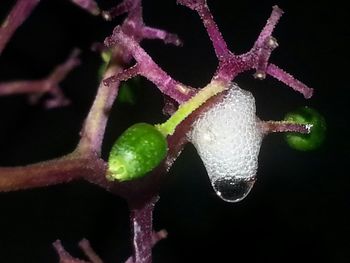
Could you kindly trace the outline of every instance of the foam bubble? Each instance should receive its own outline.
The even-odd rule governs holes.
[[[226,201],[235,202],[242,200],[250,191],[254,183],[257,170],[258,160],[258,155],[262,139],[262,133],[259,127],[258,120],[255,114],[256,111],[254,98],[250,92],[243,90],[234,83],[230,88],[222,101],[199,117],[193,125],[192,131],[189,135],[189,139],[195,146],[205,166],[214,189],[219,196]]]

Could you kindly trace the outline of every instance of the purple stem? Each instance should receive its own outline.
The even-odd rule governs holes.
[[[119,4],[111,9],[107,11],[103,11],[103,16],[106,20],[110,20],[113,19],[113,18],[128,12],[136,5],[134,4],[138,4],[139,2],[134,3],[136,2],[133,0],[125,0]]]
[[[313,89],[308,87],[303,83],[296,79],[290,74],[281,69],[277,66],[273,64],[269,64],[267,68],[266,73],[277,79],[282,82],[294,89],[296,91],[300,92],[307,99],[312,97],[313,93]]]
[[[131,67],[126,69],[119,73],[111,77],[109,77],[103,80],[104,85],[109,86],[113,83],[120,81],[125,81],[139,74],[140,70],[137,63],[135,65]]]
[[[143,24],[142,7],[142,0],[123,0],[126,2],[131,2],[131,6],[128,11],[128,15],[124,22],[124,24],[129,22],[130,20],[138,26],[143,26],[144,22]]]
[[[178,3],[188,7],[193,10],[197,11],[197,12],[202,20],[204,25],[211,40],[213,44],[216,55],[219,60],[226,58],[230,53],[230,52],[224,39],[215,22],[207,4],[205,0],[177,0]]]
[[[310,129],[313,125],[305,124],[300,124],[291,122],[283,121],[261,121],[260,126],[263,133],[266,134],[280,132],[295,132],[299,133],[306,134],[310,133]]]
[[[172,78],[156,64],[153,60],[141,47],[134,39],[130,37],[122,31],[120,27],[114,30],[113,35],[105,40],[105,44],[108,46],[112,46],[116,44],[119,44],[128,52],[134,57],[137,63],[137,66],[131,69],[132,74],[135,74],[135,70],[137,70],[139,74],[145,77],[151,81],[159,88],[161,92],[167,95],[175,100],[180,103],[186,101],[191,95],[191,89],[180,83],[176,81]],[[126,75],[128,75],[128,69],[125,74],[121,74],[122,78]],[[106,82],[112,81],[113,83],[113,79],[109,80]],[[115,81],[119,78],[114,78]]]
[[[106,164],[103,160],[90,157],[83,158],[78,156],[74,153],[61,157],[61,158],[33,164],[25,166],[9,167],[0,167],[0,192],[20,190],[59,184],[69,182],[73,180],[84,179],[97,184],[102,185],[105,183],[100,180],[105,176],[107,168]],[[103,187],[107,188],[109,187],[105,186]]]
[[[52,72],[49,77],[49,79],[53,82],[59,83],[60,82],[65,78],[67,74],[80,64],[80,59],[77,57],[80,55],[81,51],[78,49],[74,49],[69,56],[67,60],[63,63],[57,66]]]
[[[254,75],[255,78],[260,79],[265,79],[266,75],[266,71],[272,51],[278,46],[277,41],[276,39],[272,37],[267,37],[269,38],[265,39],[264,46],[259,49],[258,52],[259,52],[258,59],[256,67],[256,72]]]
[[[273,31],[284,11],[277,6],[273,6],[273,10],[266,24],[262,30],[253,47],[251,53],[257,53],[258,58],[255,64],[256,72],[254,75],[255,78],[260,79],[265,79],[266,75],[266,71],[272,51],[278,46],[277,40],[272,36]]]
[[[182,44],[182,42],[176,34],[172,34],[160,29],[155,28],[151,27],[144,26],[141,33],[143,38],[146,39],[158,39],[163,40],[165,44],[172,44],[176,46],[181,46]]]
[[[78,6],[85,10],[93,15],[98,15],[100,14],[100,10],[97,4],[94,0],[69,0]]]
[[[124,19],[123,25],[129,24],[129,26],[139,28],[143,26],[142,7],[141,0],[123,0],[121,3],[111,9],[107,11],[102,11],[102,16],[105,20],[109,21],[116,17],[125,13],[128,13],[128,15],[125,20]]]
[[[98,156],[100,156],[105,130],[107,123],[110,111],[117,96],[118,92],[119,85],[119,81],[116,82],[109,86],[106,86],[103,81],[101,81],[95,99],[82,128],[80,134],[81,138],[79,143],[77,147],[77,150],[83,153],[90,153],[92,152]],[[121,71],[120,65],[110,65],[104,74],[103,78],[107,78],[116,74]]]
[[[283,10],[276,6],[277,5],[273,6],[273,10],[266,24],[262,30],[259,36],[254,45],[254,47],[260,47],[264,45],[265,40],[269,38],[272,34],[272,33],[280,18],[283,14]]]
[[[91,263],[103,263],[102,259],[98,256],[91,246],[89,241],[87,239],[83,239],[79,242],[79,246],[84,253],[89,259]]]
[[[157,244],[161,240],[166,238],[168,233],[167,232],[167,231],[163,229],[164,230],[161,230],[157,232],[154,232],[153,230],[152,237],[152,244],[153,246]],[[134,263],[133,256],[131,256],[124,262],[127,263]]]
[[[266,75],[266,69],[268,65],[268,61],[272,52],[278,45],[276,39],[271,36],[271,35],[283,12],[283,11],[274,5],[272,13],[266,23],[260,34],[253,47],[250,51],[245,54],[237,56],[232,55],[232,53],[227,55],[220,63],[215,77],[227,82],[231,81],[239,74],[243,72],[253,68],[257,69],[257,70],[254,76],[260,79],[264,79]]]
[[[80,50],[74,49],[68,58],[65,62],[59,65],[51,72],[49,76],[41,80],[36,80],[16,81],[10,82],[0,83],[0,96],[5,96],[19,94],[30,94],[29,100],[33,104],[37,103],[43,94],[47,93],[51,95],[51,98],[47,99],[45,103],[45,108],[52,108],[62,106],[69,104],[69,100],[65,97],[63,93],[59,87],[59,83],[76,67],[80,64],[80,60],[77,56],[80,54]]]
[[[152,222],[154,206],[157,199],[156,197],[154,200],[147,201],[140,206],[134,207],[131,203],[129,206],[131,210],[130,215],[131,226],[133,235],[133,263],[152,263],[152,248],[154,243],[153,232],[153,226]]]
[[[0,55],[4,49],[18,27],[26,20],[37,5],[40,1],[41,0],[18,0],[15,5],[12,9],[3,23],[0,28]]]
[[[311,98],[313,94],[313,90],[298,80],[288,73],[271,63],[268,62],[272,51],[278,46],[277,40],[273,37],[271,35],[283,12],[280,8],[274,5],[272,13],[265,26],[259,36],[252,49],[245,54],[237,56],[230,54],[227,55],[225,60],[223,59],[220,63],[214,78],[227,83],[231,81],[239,74],[250,69],[254,68],[257,70],[254,76],[260,79],[264,79],[267,74],[279,80],[301,94],[306,98]],[[189,0],[182,0],[187,1]]]
[[[6,96],[20,94],[24,94],[41,93],[46,92],[50,89],[48,88],[52,85],[47,85],[47,82],[44,80],[26,80],[22,81],[18,81],[4,82],[0,83],[0,96]]]
[[[56,240],[53,244],[54,247],[58,255],[59,255],[60,263],[103,263],[103,261],[97,254],[91,246],[89,241],[86,239],[82,239],[79,243],[78,245],[85,255],[89,260],[88,262],[77,258],[72,257],[64,248],[60,240]],[[152,231],[152,246],[156,245],[158,242],[167,237],[167,231],[163,229],[157,232]],[[125,263],[134,263],[133,256],[132,256],[127,259]]]
[[[92,263],[72,257],[64,248],[60,240],[56,240],[53,244],[54,247],[59,257],[60,263]]]

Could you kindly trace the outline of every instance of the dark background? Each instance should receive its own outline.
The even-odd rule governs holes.
[[[156,207],[154,221],[155,229],[167,228],[170,236],[154,248],[154,262],[328,262],[341,263],[350,262],[350,199],[348,103],[348,89],[349,33],[346,9],[342,1],[208,1],[209,5],[229,47],[237,53],[244,52],[251,47],[269,15],[274,4],[278,4],[285,12],[274,34],[281,46],[273,52],[272,61],[315,89],[315,96],[306,102],[303,97],[272,78],[261,81],[255,80],[250,72],[235,79],[241,87],[251,91],[256,98],[257,114],[262,119],[280,120],[287,112],[305,104],[315,108],[327,119],[328,131],[327,139],[323,147],[314,152],[297,152],[286,145],[282,135],[270,135],[264,140],[259,157],[258,181],[249,196],[240,203],[232,204],[221,201],[213,191],[201,161],[193,147],[188,145],[169,173],[169,179],[162,189],[161,198]],[[0,166],[22,165],[60,156],[73,150],[79,138],[78,133],[94,97],[98,83],[96,74],[100,61],[99,56],[88,49],[94,41],[102,41],[122,18],[109,23],[86,13],[66,0],[42,0],[41,4],[17,32],[0,58],[0,80],[33,79],[46,76],[54,66],[63,61],[74,47],[81,47],[83,64],[62,83],[62,88],[74,104],[64,108],[45,110],[40,106],[29,106],[25,96],[0,97]],[[86,182],[75,182],[70,184],[31,190],[0,194],[0,262],[8,263],[25,262],[59,262],[50,243],[59,238],[73,255],[82,256],[76,244],[83,237],[88,238],[98,253],[107,262],[123,262],[131,253],[127,206],[124,200]],[[144,20],[150,25],[178,33],[186,44],[181,48],[167,46],[158,41],[146,41],[141,45],[154,57],[155,61],[176,79],[196,87],[202,86],[210,80],[217,63],[211,44],[198,17],[194,12],[175,4],[175,0],[144,1]],[[156,123],[166,119],[161,113],[162,97],[151,83],[142,79],[142,87],[137,88],[137,105],[115,105],[105,137],[104,158],[113,140],[129,125],[141,121]],[[4,18],[14,1],[2,0],[0,4],[0,19]],[[100,2],[103,9],[113,5],[114,0]]]

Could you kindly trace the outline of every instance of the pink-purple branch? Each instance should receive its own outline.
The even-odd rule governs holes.
[[[77,150],[83,153],[93,153],[100,157],[105,130],[108,120],[110,111],[117,96],[118,92],[119,85],[119,81],[115,82],[109,86],[106,86],[103,81],[101,81],[97,93],[96,97],[84,123],[82,129],[80,133],[81,138],[77,147]],[[116,74],[122,70],[118,64],[111,64],[107,69],[103,77],[107,78]]]
[[[95,262],[90,262],[78,259],[73,257],[66,251],[62,245],[61,241],[60,240],[56,240],[53,244],[53,246],[55,249],[59,257],[59,262],[62,263],[93,263]]]
[[[158,198],[153,199],[155,200],[151,200],[142,204],[141,207],[133,207],[132,203],[130,206],[131,208],[130,215],[131,227],[133,235],[133,263],[152,263],[152,248],[154,243],[153,236],[153,224],[152,222],[154,206]]]
[[[122,79],[126,79],[130,77],[137,75],[135,74],[141,75],[153,82],[160,90],[163,94],[167,95],[175,100],[180,103],[186,101],[193,94],[191,88],[188,88],[184,85],[176,81],[172,78],[156,64],[153,60],[141,47],[134,39],[123,32],[122,28],[116,27],[112,35],[105,40],[105,44],[110,47],[118,44],[123,47],[123,49],[130,53],[133,56],[137,63],[137,65],[128,70],[120,74],[120,79],[118,75],[111,78],[105,80],[105,83],[109,85],[114,82]]]
[[[40,80],[35,80],[17,81],[0,83],[0,96],[4,96],[20,94],[30,94],[30,103],[37,103],[43,94],[47,93],[51,95],[51,98],[47,99],[45,103],[45,107],[48,108],[63,106],[67,105],[69,101],[64,95],[59,87],[59,83],[76,67],[80,64],[80,60],[77,56],[81,53],[78,49],[74,49],[65,62],[58,66],[50,73],[48,77]]]
[[[110,18],[123,13],[128,12],[128,16],[122,25],[115,28],[112,35],[105,40],[106,46],[111,47],[119,44],[123,49],[123,57],[125,62],[130,62],[131,56],[136,59],[137,64],[129,69],[123,71],[114,76],[105,79],[104,83],[107,85],[111,85],[116,82],[130,78],[136,75],[141,75],[147,78],[159,87],[163,93],[173,98],[178,102],[184,102],[193,94],[192,89],[180,84],[173,79],[157,65],[147,53],[139,46],[139,42],[143,39],[161,39],[166,43],[170,43],[176,45],[181,45],[181,40],[175,35],[162,30],[145,26],[142,17],[142,9],[140,0],[125,0],[114,8],[103,13]]]
[[[144,72],[145,76],[150,69],[155,71],[148,76],[159,84],[165,79],[170,82],[166,86],[168,89],[178,83],[172,79],[154,63],[152,59],[139,47],[138,42],[145,38],[153,38],[158,37],[164,40],[175,44],[180,42],[177,36],[158,29],[152,28],[145,26],[143,22],[141,0],[125,0],[110,11],[109,14],[115,16],[127,12],[127,17],[121,26],[117,26],[113,32],[112,36],[106,39],[107,46],[111,47],[113,53],[111,62],[103,77],[106,81],[101,82],[94,102],[84,123],[81,133],[81,139],[78,145],[78,150],[84,152],[92,152],[100,156],[105,129],[108,119],[108,114],[113,104],[118,93],[119,81],[123,80]],[[136,67],[123,71],[121,65],[130,63],[131,55],[137,54],[142,61],[148,61],[150,68]],[[188,99],[190,95],[189,89],[184,86],[179,88],[178,85],[173,91],[169,91],[170,94],[179,94],[180,100]],[[123,41],[117,41],[115,38],[116,32],[123,32]],[[115,75],[121,76],[121,79],[115,78]],[[127,48],[123,44],[132,46]]]
[[[141,31],[141,34],[144,39],[157,39],[164,40],[162,41],[166,44],[172,44],[176,46],[180,46],[182,45],[182,41],[180,40],[176,34],[173,34],[169,33],[166,31],[155,28],[144,26]]]
[[[106,20],[110,20],[114,17],[120,15],[124,13],[128,13],[127,17],[121,26],[117,26],[116,31],[119,27],[126,35],[130,36],[138,43],[144,39],[158,39],[163,40],[164,43],[169,44],[173,44],[177,46],[181,45],[182,43],[178,36],[174,34],[169,33],[163,30],[146,26],[143,21],[141,0],[125,0],[115,7],[108,11],[103,11],[103,16]]]
[[[260,124],[261,129],[264,134],[274,133],[279,132],[295,132],[303,134],[307,134],[310,133],[310,128],[311,130],[312,125],[306,124],[299,124],[291,122],[283,121],[261,121]]]
[[[272,35],[274,29],[283,13],[283,11],[277,6],[273,6],[273,10],[265,26],[260,34],[251,51],[246,54],[241,56],[242,59],[247,60],[251,67],[256,69],[255,77],[259,79],[264,79],[267,74],[279,80],[296,91],[301,93],[306,98],[310,98],[313,93],[313,89],[311,89],[288,73],[278,68],[276,65],[269,63],[270,56],[272,52],[278,45],[277,41]]]
[[[278,45],[277,40],[272,35],[274,29],[283,13],[283,11],[277,6],[273,6],[273,10],[266,24],[262,30],[253,47],[248,53],[238,56],[233,55],[228,49],[226,44],[212,16],[205,0],[178,0],[178,3],[186,6],[191,9],[196,11],[200,16],[206,28],[212,42],[219,61],[219,65],[217,71],[214,76],[214,79],[218,79],[229,85],[230,80],[231,81],[239,74],[250,69],[256,69],[255,78],[264,79],[267,73],[268,74],[281,81],[295,90],[303,94],[305,98],[309,98],[312,96],[313,90],[294,78],[293,76],[274,65],[269,63],[269,59],[272,52]]]
[[[157,232],[153,231],[152,236],[152,246],[156,245],[157,243],[163,239],[167,238],[167,231],[163,229],[164,230],[161,230]],[[133,258],[133,256],[131,256],[124,262],[127,263],[135,263],[135,262]]]
[[[85,10],[93,15],[98,15],[100,14],[100,10],[97,4],[94,0],[69,0],[73,3]]]
[[[265,41],[264,46],[259,49],[258,48],[259,55],[258,60],[256,66],[256,72],[254,75],[254,77],[261,80],[265,78],[266,76],[266,72],[271,54],[274,49],[277,48],[278,44],[276,40],[272,37],[268,37]]]
[[[88,259],[90,260],[88,261],[82,260],[74,257],[69,254],[64,248],[60,240],[56,240],[53,244],[54,249],[55,249],[59,257],[60,263],[104,263],[103,261],[97,254],[91,246],[90,242],[86,239],[82,239],[78,244],[80,248]],[[157,232],[153,231],[151,235],[152,239],[152,244],[151,242],[152,247],[158,243],[158,242],[167,237],[167,231],[163,229]],[[133,256],[131,256],[124,262],[127,263],[136,263],[133,258]]]
[[[102,259],[98,256],[91,246],[89,241],[86,239],[82,239],[78,244],[81,249],[84,253],[89,259],[91,263],[103,263]]]
[[[124,1],[120,4],[123,4],[123,2],[130,2],[130,6],[128,3],[128,11],[127,9],[128,15],[123,24],[127,24],[130,20],[131,21],[137,26],[135,27],[140,27],[144,25],[143,21],[142,10],[142,0],[122,0]]]
[[[44,80],[29,80],[27,81],[22,81],[4,82],[0,83],[0,96],[4,96],[20,94],[25,94],[40,93],[47,92],[49,89],[49,85],[45,85],[48,83]]]
[[[0,27],[0,54],[1,54],[12,37],[15,32],[23,23],[30,15],[37,5],[39,4],[40,0],[17,0],[17,1],[4,21]],[[95,15],[98,15],[100,11],[95,1],[93,0],[71,0],[72,2],[91,13]]]
[[[279,20],[283,14],[283,10],[279,8],[279,7],[275,5],[273,8],[272,12],[266,24],[262,30],[254,45],[254,47],[260,47],[264,45],[265,40],[269,38],[272,34],[275,27],[279,21]]]
[[[106,20],[110,20],[125,13],[130,12],[133,8],[134,7],[139,4],[140,6],[140,1],[130,0],[123,0],[121,3],[107,11],[103,11],[102,15]]]
[[[140,69],[138,65],[139,64],[136,64],[134,65],[111,77],[105,78],[103,81],[104,85],[109,86],[113,83],[119,81],[125,81],[136,76],[140,74]]]
[[[96,183],[99,184],[99,177],[104,177],[106,172],[107,167],[104,161],[89,157],[81,157],[77,156],[73,153],[62,157],[58,159],[50,160],[25,166],[9,167],[0,167],[0,192],[20,190],[59,184],[69,182],[73,180],[84,179],[93,182],[96,178]]]
[[[262,79],[266,78],[266,72],[271,54],[274,49],[278,47],[277,41],[272,35],[273,31],[280,19],[284,12],[277,6],[273,6],[273,10],[265,26],[262,30],[253,47],[250,53],[258,53],[258,58],[255,64],[256,73],[254,75],[255,78]]]
[[[213,44],[216,55],[219,60],[220,61],[225,58],[231,54],[224,39],[223,39],[222,35],[217,26],[209,9],[205,0],[178,0],[177,2],[182,5],[186,6],[191,9],[197,11],[201,19]]]
[[[0,27],[0,55],[4,49],[11,38],[19,26],[21,26],[23,22],[27,19],[36,6],[39,4],[40,0],[18,0]]]
[[[294,90],[299,92],[304,95],[305,98],[308,99],[312,97],[313,93],[313,89],[308,87],[303,83],[296,79],[290,74],[281,69],[277,66],[273,64],[269,64],[267,68],[266,73],[275,78],[294,89]]]
[[[78,57],[80,54],[81,53],[79,49],[74,49],[64,63],[61,64],[56,67],[52,72],[49,77],[50,81],[53,82],[58,83],[62,81],[67,75],[70,72],[81,63],[80,59]]]

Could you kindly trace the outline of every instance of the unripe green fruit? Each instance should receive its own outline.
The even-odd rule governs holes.
[[[324,117],[315,110],[311,108],[307,107],[301,107],[295,111],[287,114],[284,120],[301,124],[308,124],[312,125],[311,130],[309,134],[304,134],[296,133],[292,132],[286,133],[285,137],[287,142],[289,146],[297,150],[305,151],[317,149],[323,142],[325,138],[326,128],[326,123]]]
[[[109,168],[107,176],[108,180],[115,180],[124,181],[133,180],[141,177],[155,168],[165,158],[167,151],[167,142],[165,136],[156,128],[152,125],[145,123],[137,123],[128,128],[115,142],[111,150],[108,162]]]

